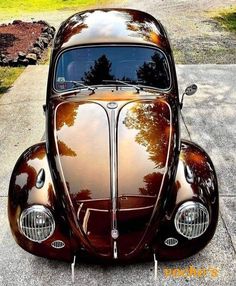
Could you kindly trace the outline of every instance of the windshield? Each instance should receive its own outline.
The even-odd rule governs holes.
[[[66,51],[62,54],[61,54],[57,63],[54,86],[56,90],[61,91],[69,90],[80,87],[79,83],[83,83],[85,85],[97,85],[106,84],[105,81],[119,80],[134,84],[154,87],[160,89],[168,89],[170,86],[170,74],[166,57],[165,57],[164,53],[157,49],[137,46],[105,46],[98,46],[94,47],[85,47]]]

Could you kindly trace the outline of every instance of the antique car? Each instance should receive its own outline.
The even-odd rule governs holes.
[[[46,102],[44,109],[46,120],[45,140],[28,148],[18,159],[10,181],[8,211],[11,230],[16,241],[22,248],[33,254],[53,259],[75,262],[75,257],[104,262],[129,262],[152,259],[159,260],[173,260],[185,258],[196,253],[206,246],[215,233],[218,217],[218,190],[216,174],[211,160],[205,151],[190,140],[183,140],[180,136],[180,116],[184,98],[179,97],[174,60],[167,35],[161,23],[147,13],[129,9],[96,9],[77,13],[62,23],[55,37],[53,46],[49,71]],[[190,95],[196,91],[196,84],[186,88],[185,94]]]

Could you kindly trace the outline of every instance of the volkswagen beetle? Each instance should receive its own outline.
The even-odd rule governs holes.
[[[30,147],[21,155],[16,164],[10,180],[8,210],[10,225],[15,240],[25,250],[35,255],[73,262],[75,257],[88,258],[109,262],[116,261],[127,262],[155,257],[159,260],[169,260],[182,259],[194,254],[206,246],[213,236],[216,228],[218,217],[218,191],[216,174],[211,160],[203,149],[191,141],[180,139],[180,114],[183,102],[179,97],[175,66],[167,35],[161,23],[147,13],[128,9],[98,9],[77,13],[62,23],[55,37],[49,70],[46,104],[44,108],[46,119],[46,130],[45,141]],[[191,94],[197,87],[193,85],[186,90],[186,94]]]

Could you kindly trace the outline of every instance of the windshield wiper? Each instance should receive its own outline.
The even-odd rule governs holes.
[[[87,89],[92,91],[94,93],[96,88],[94,87],[89,86],[84,84],[80,81],[73,81],[69,80],[71,81],[66,80],[57,81],[60,83],[72,83],[73,85],[73,87],[82,87],[87,88]]]
[[[77,87],[81,86],[88,89],[89,90],[93,91],[94,92],[96,88],[94,87],[90,87],[92,86],[85,85],[79,81],[68,81],[72,83],[73,83],[75,87]]]
[[[132,87],[136,89],[137,93],[139,93],[142,88],[137,86],[121,80],[113,79],[115,80],[103,80],[103,82],[110,83],[120,83],[130,87]]]

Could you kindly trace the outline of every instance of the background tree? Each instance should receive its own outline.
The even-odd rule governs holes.
[[[151,58],[153,62],[144,63],[137,71],[138,80],[142,81],[144,85],[155,86],[160,88],[164,88],[168,87],[169,83],[169,79],[168,79],[163,60],[164,60],[163,56],[159,53],[155,53]]]
[[[81,79],[83,80],[85,84],[92,85],[97,84],[101,84],[103,80],[111,80],[115,78],[113,77],[115,76],[111,75],[111,68],[112,64],[104,54],[96,60],[93,66],[91,66],[89,71],[84,73],[84,77]]]

